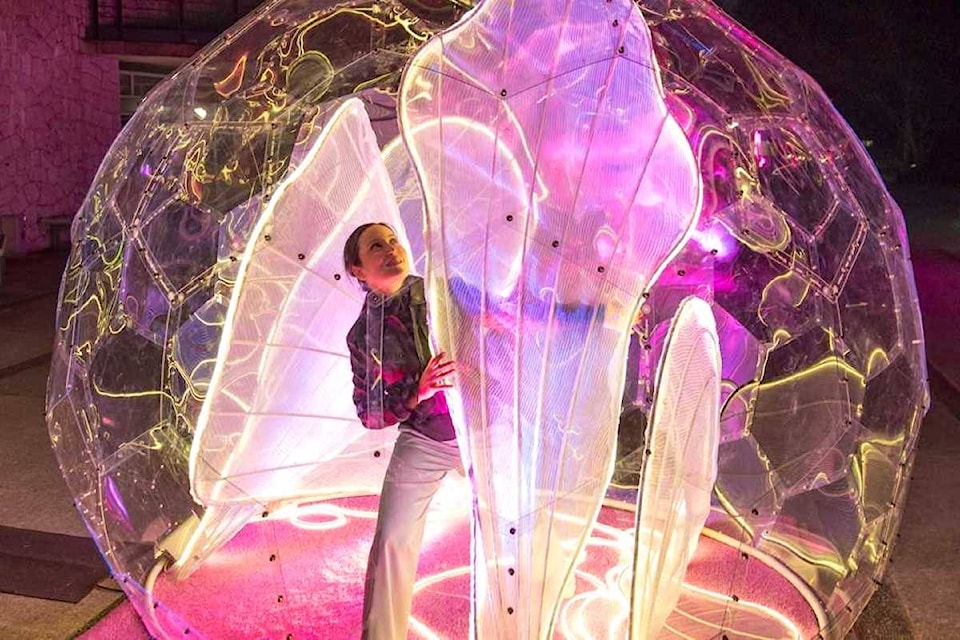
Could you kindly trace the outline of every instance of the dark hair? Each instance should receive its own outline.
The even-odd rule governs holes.
[[[355,278],[352,271],[352,267],[361,265],[359,241],[364,231],[373,226],[383,226],[395,233],[395,231],[389,224],[382,222],[364,223],[354,229],[344,244],[343,256],[344,267],[348,276]],[[366,284],[360,281],[360,285],[366,290]]]

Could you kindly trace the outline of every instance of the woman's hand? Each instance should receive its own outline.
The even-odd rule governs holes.
[[[411,410],[422,402],[432,397],[438,392],[453,386],[449,378],[455,371],[455,364],[449,360],[444,352],[440,352],[429,361],[420,379],[416,395],[408,401],[408,406]]]

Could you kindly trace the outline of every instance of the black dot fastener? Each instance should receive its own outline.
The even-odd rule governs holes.
[[[605,268],[602,266],[598,266],[597,271],[599,273],[603,273],[605,272]]]
[[[264,236],[264,239],[269,242],[272,238],[271,235],[268,234]]]
[[[757,516],[759,515],[759,513],[758,509],[754,508],[751,511],[752,515]]]
[[[271,554],[269,558],[269,561],[272,562],[276,561],[277,556],[275,555],[277,554]]]
[[[373,454],[375,458],[376,456],[378,459],[381,455],[381,453],[379,450],[375,450]]]
[[[560,244],[558,240],[554,240],[551,244],[552,247],[554,248],[558,248]]]
[[[686,272],[685,271],[684,269],[679,269],[677,272],[678,276],[684,276]]]
[[[515,575],[515,569],[513,568],[509,568],[508,570],[508,574],[511,576]]]
[[[235,262],[237,261],[237,257],[232,255],[228,257],[231,262]]]
[[[507,215],[506,218],[507,222],[512,222],[514,218],[514,216],[512,215]]]
[[[301,261],[305,259],[305,254],[302,253],[298,253],[298,261],[299,259]]]
[[[748,560],[749,556],[748,553],[744,552],[741,553],[741,558],[744,560]]]
[[[515,535],[516,533],[516,529],[515,527],[511,527],[509,530],[509,532],[511,535]]]
[[[334,279],[335,281],[339,281],[341,278],[341,274],[337,273],[338,274],[334,274]]]
[[[514,611],[513,607],[508,607],[507,609],[507,613],[510,615],[511,615],[515,612]]]
[[[618,49],[618,53],[621,54],[622,54],[625,52],[625,48],[622,46],[621,45]]]
[[[284,597],[283,595],[279,595],[277,598],[277,602],[280,603],[284,602]]]
[[[502,89],[500,92],[501,97],[506,97],[507,95],[507,91],[506,89]]]
[[[735,594],[734,593],[731,597],[731,599],[735,602],[739,602],[739,597]]]
[[[267,518],[269,514],[269,512],[267,511],[263,511],[261,515],[262,518]]]
[[[619,21],[618,19],[614,19],[611,25],[615,27],[619,25]]]

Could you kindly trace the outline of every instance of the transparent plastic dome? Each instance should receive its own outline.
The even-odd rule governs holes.
[[[278,0],[264,4],[154,89],[112,146],[73,225],[74,243],[62,285],[47,403],[50,438],[80,515],[147,626],[158,637],[347,636],[358,633],[364,559],[394,430],[365,431],[354,413],[345,337],[364,299],[338,263],[344,237],[359,223],[383,219],[395,226],[427,282],[434,340],[478,368],[461,372],[457,433],[474,483],[453,481],[440,494],[425,545],[412,629],[425,637],[465,637],[478,619],[491,637],[653,637],[659,629],[692,637],[844,637],[883,576],[901,515],[921,418],[928,404],[922,331],[903,218],[858,139],[810,78],[708,2],[607,2],[484,3],[474,11],[456,0]],[[471,583],[469,505],[481,500],[475,541],[496,568],[519,562],[517,583],[492,570]],[[540,87],[547,144],[525,144],[539,101],[513,97],[518,88]],[[632,188],[630,215],[673,221],[651,230],[613,215],[611,202]],[[562,395],[579,395],[585,400],[565,406],[568,421],[526,420]],[[528,362],[497,335],[556,341]],[[610,109],[585,109],[585,82],[603,90]],[[546,385],[540,410],[525,409],[522,389]],[[607,65],[610,75],[577,70],[571,56]],[[483,100],[455,93],[453,78],[484,89]],[[496,435],[497,416],[513,411],[511,439]],[[718,378],[718,403],[701,393]],[[666,126],[649,138],[651,112]],[[542,428],[558,439],[522,440]],[[679,154],[661,162],[660,140]],[[559,81],[558,60],[578,79]],[[504,455],[505,447],[521,442],[523,455]],[[651,609],[659,592],[671,610]],[[505,309],[525,309],[511,325]],[[682,377],[683,362],[700,376]]]

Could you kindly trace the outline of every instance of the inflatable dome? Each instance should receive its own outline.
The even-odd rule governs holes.
[[[466,474],[447,479],[429,512],[410,630],[422,638],[843,638],[882,579],[901,516],[921,419],[928,405],[923,337],[903,218],[858,139],[813,80],[706,0],[350,0],[272,0],[239,22],[153,90],[109,150],[72,227],[74,241],[61,288],[46,410],[50,438],[76,506],[112,571],[154,637],[338,638],[359,636],[364,571],[380,488],[397,429],[365,430],[357,417],[345,336],[360,312],[365,293],[342,269],[342,242],[357,225],[380,220],[393,226],[426,282],[432,343],[458,362],[457,385],[449,397]]]

